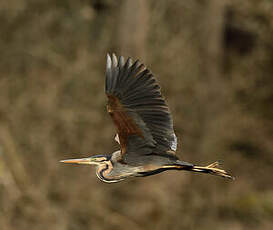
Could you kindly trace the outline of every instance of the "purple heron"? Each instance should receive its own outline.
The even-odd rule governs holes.
[[[232,176],[222,169],[217,168],[219,163],[216,162],[204,167],[185,162],[179,159],[176,153],[177,143],[177,139],[173,129],[173,122],[171,114],[167,105],[161,94],[160,87],[154,75],[141,63],[138,60],[133,63],[131,57],[126,60],[121,55],[118,59],[115,54],[110,55],[107,53],[105,92],[108,99],[107,110],[111,117],[117,129],[117,133],[115,139],[120,145],[120,150],[116,151],[109,155],[98,155],[80,159],[61,160],[62,163],[92,164],[97,166],[96,174],[99,179],[106,183],[118,182],[130,177],[139,177],[148,176],[160,173],[167,170],[183,170],[210,174],[232,179]]]

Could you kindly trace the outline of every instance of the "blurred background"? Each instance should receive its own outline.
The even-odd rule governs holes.
[[[49,229],[53,230],[152,229],[164,230],[169,229],[273,229],[273,48],[273,2],[269,0],[220,0],[149,0],[115,0],[58,0],[36,1],[10,0],[0,2],[0,226],[1,230]],[[106,100],[104,93],[104,73],[107,52],[138,58],[148,66],[157,77],[174,117],[175,129],[179,141],[177,154],[187,161],[204,165],[220,160],[224,163],[224,168],[233,173],[236,178],[233,182],[212,176],[173,171],[141,179],[130,179],[121,183],[108,185],[99,181],[96,177],[94,167],[61,164],[58,160],[74,157],[78,158],[100,153],[110,153],[119,148],[114,140],[115,128],[105,108]]]

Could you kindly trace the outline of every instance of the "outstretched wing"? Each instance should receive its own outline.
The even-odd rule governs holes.
[[[160,92],[160,87],[152,73],[142,64],[138,61],[132,62],[131,57],[125,61],[121,55],[118,59],[113,53],[111,57],[107,54],[105,91],[108,98],[107,111],[111,116],[117,128],[117,135],[121,149],[122,154],[133,152],[142,153],[147,153],[151,152],[158,153],[174,154],[176,150],[177,140],[173,128],[173,121],[167,105]]]

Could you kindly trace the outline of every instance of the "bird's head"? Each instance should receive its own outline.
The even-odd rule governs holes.
[[[115,178],[110,175],[109,177],[108,173],[110,173],[113,168],[113,165],[111,159],[113,155],[96,155],[91,157],[76,159],[72,159],[62,160],[59,162],[66,163],[83,164],[96,165],[97,167],[96,174],[99,179],[104,182],[109,183],[118,182],[124,179],[125,178],[119,177],[117,177]]]
[[[96,156],[86,157],[88,158],[72,159],[62,160],[59,162],[66,163],[83,164],[95,165],[99,165],[97,166],[104,164],[110,160],[111,156],[107,155],[94,155]]]

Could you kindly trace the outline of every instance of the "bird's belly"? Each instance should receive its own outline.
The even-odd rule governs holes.
[[[133,176],[137,176],[139,172],[143,171],[143,167],[139,166],[134,166],[124,165],[126,166],[121,165],[123,166],[114,167],[110,174],[113,177],[124,178]]]

